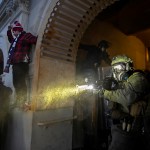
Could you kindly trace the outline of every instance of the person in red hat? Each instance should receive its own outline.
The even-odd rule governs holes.
[[[16,95],[16,104],[19,106],[21,106],[25,104],[27,100],[27,91],[26,78],[28,74],[29,68],[30,58],[29,56],[32,45],[35,45],[37,41],[37,36],[35,36],[30,33],[25,32],[23,29],[22,25],[17,21],[15,21],[12,25],[8,26],[8,29],[7,34],[8,40],[11,44],[9,49],[7,62],[5,67],[4,72],[9,73],[9,69],[10,65],[12,65],[13,73],[13,84],[15,89]]]

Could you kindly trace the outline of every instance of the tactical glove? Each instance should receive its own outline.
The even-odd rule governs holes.
[[[114,78],[110,77],[107,77],[103,80],[102,87],[107,90],[112,90],[116,89],[118,83],[117,82]]]

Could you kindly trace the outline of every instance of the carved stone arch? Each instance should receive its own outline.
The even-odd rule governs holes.
[[[85,31],[89,25],[95,17],[99,13],[104,9],[118,0],[81,0],[83,1],[75,0],[59,0],[54,8],[49,18],[48,19],[41,44],[41,57],[55,58],[74,63],[76,60],[76,56],[78,45]]]
[[[45,67],[43,61],[41,64],[41,60],[46,59],[44,60],[49,59],[49,60],[53,59],[56,61],[61,61],[61,62],[66,64],[66,63],[70,65],[68,71],[71,67],[72,70],[69,72],[75,72],[75,68],[74,70],[72,69],[75,65],[78,48],[79,43],[85,31],[88,27],[89,25],[101,11],[102,11],[110,5],[119,0],[60,0],[56,2],[56,3],[49,6],[50,11],[49,9],[50,15],[48,12],[46,16],[45,15],[45,19],[43,22],[43,26],[45,22],[44,30],[42,26],[41,28],[41,32],[39,32],[39,36],[38,41],[36,48],[35,67],[34,71],[35,70],[33,78],[33,95],[35,94],[40,85],[39,84],[43,82],[43,84],[47,83],[50,81],[47,81],[44,83],[40,77],[41,73],[43,76],[43,74],[42,70],[40,73],[41,67],[42,69]],[[45,76],[44,76],[44,78],[50,78]],[[60,71],[60,68],[57,70]],[[48,70],[47,67],[46,70]]]

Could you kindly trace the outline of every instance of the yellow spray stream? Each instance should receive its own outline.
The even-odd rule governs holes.
[[[54,106],[55,107],[64,106],[66,105],[78,95],[80,94],[78,92],[77,94],[77,89],[75,85],[65,84],[58,84],[60,85],[56,84],[58,85],[52,86],[53,85],[45,87],[38,95],[37,98],[38,105],[40,105],[40,109],[46,109]]]

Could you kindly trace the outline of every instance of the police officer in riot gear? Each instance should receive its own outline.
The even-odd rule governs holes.
[[[79,73],[81,70],[81,74],[82,74],[84,78],[88,79],[88,82],[91,83],[95,83],[95,82],[98,78],[97,73],[97,69],[100,65],[101,66],[102,61],[103,61],[108,65],[110,66],[111,62],[111,60],[107,51],[108,47],[109,49],[110,44],[109,42],[105,40],[102,40],[96,45],[80,44],[79,47],[79,49],[85,50],[84,51],[86,54],[85,58],[82,63],[77,66],[81,68],[76,70],[78,71],[79,69]]]
[[[109,82],[104,82],[104,98],[109,101],[115,103],[112,107],[111,115],[112,115],[113,124],[111,128],[111,134],[112,138],[111,143],[109,147],[109,150],[139,150],[140,149],[144,150],[143,125],[143,116],[146,109],[146,106],[147,102],[145,98],[148,92],[148,88],[149,88],[148,82],[144,75],[141,71],[134,71],[133,66],[133,60],[125,55],[118,55],[113,58],[111,64],[112,68],[113,78],[117,81],[115,87],[113,87],[113,89],[108,88],[107,89],[105,84]]]

